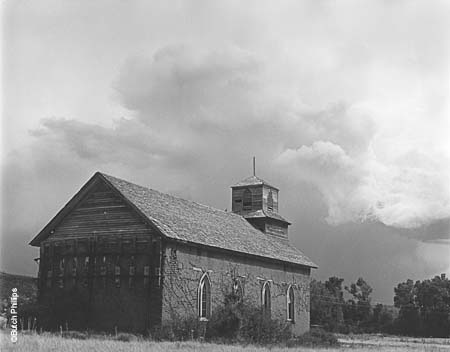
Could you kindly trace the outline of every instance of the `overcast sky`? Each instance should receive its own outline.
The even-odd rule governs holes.
[[[2,98],[3,102],[1,271],[36,275],[38,251],[27,244],[96,170],[222,209],[230,208],[230,185],[251,174],[251,158],[256,155],[257,175],[280,188],[280,213],[293,223],[289,230],[291,241],[320,266],[313,275],[322,280],[334,275],[345,278],[347,284],[362,276],[374,287],[373,300],[392,303],[394,285],[409,278],[422,279],[444,272],[450,275],[450,154],[449,89],[450,7],[447,1],[245,1],[47,1],[3,1],[2,6]]]

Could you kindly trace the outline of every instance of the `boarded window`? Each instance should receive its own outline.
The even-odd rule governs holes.
[[[130,276],[134,276],[136,272],[136,268],[134,255],[133,257],[132,255],[130,262],[129,270],[129,274]]]
[[[119,257],[117,257],[115,262],[114,271],[115,279],[114,277],[115,284],[117,288],[120,288],[121,282],[121,276],[120,278],[121,271],[119,259]]]
[[[88,286],[89,282],[88,275],[89,277],[90,256],[86,256],[84,259],[83,270],[84,279],[83,280],[83,284],[86,288]]]
[[[61,260],[60,258],[59,265],[59,276],[64,276],[65,272],[65,260],[63,257]]]
[[[268,196],[267,206],[269,211],[273,211],[273,197],[272,192],[270,189]]]
[[[47,287],[50,288],[52,287],[52,277],[53,273],[52,270],[48,270],[47,273]]]
[[[75,277],[77,276],[77,268],[78,262],[77,257],[73,257],[72,262],[72,276]]]
[[[134,256],[131,256],[129,268],[129,288],[134,288],[135,281],[134,277],[136,273],[136,269],[135,260]]]
[[[63,257],[59,262],[59,275],[58,284],[59,288],[64,288],[64,283],[65,265],[65,260]]]
[[[198,292],[198,315],[201,320],[205,320],[209,319],[210,315],[211,307],[211,285],[210,281],[209,276],[205,273],[200,280]]]
[[[103,256],[102,258],[102,262],[100,268],[100,275],[102,276],[106,276],[107,272],[107,260],[106,256]]]
[[[250,190],[249,189],[245,189],[243,195],[243,209],[246,210],[251,210],[252,208],[252,194]]]
[[[145,265],[144,268],[144,286],[147,287],[148,287],[149,283],[150,269],[151,268],[147,265]]]

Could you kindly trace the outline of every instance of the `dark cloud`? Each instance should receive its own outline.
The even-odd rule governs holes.
[[[55,118],[41,120],[40,127],[31,131],[33,141],[29,148],[18,151],[8,159],[4,177],[5,191],[4,204],[8,205],[4,226],[6,248],[11,248],[13,253],[25,252],[24,246],[94,172],[100,170],[148,186],[223,209],[229,208],[229,185],[250,174],[250,159],[256,154],[258,174],[281,187],[281,209],[294,224],[291,234],[292,241],[320,264],[319,275],[344,275],[347,280],[363,276],[382,288],[377,294],[382,300],[392,296],[391,286],[407,276],[427,275],[441,264],[428,263],[418,272],[413,264],[424,260],[415,251],[417,244],[413,238],[438,238],[436,228],[425,225],[448,216],[448,197],[438,163],[441,159],[425,154],[413,159],[412,153],[402,153],[397,159],[383,158],[384,149],[374,150],[375,142],[382,130],[372,110],[361,104],[346,102],[332,102],[324,107],[307,105],[301,95],[291,91],[273,75],[271,64],[257,54],[233,47],[225,47],[219,50],[205,50],[183,46],[167,46],[148,56],[136,56],[125,63],[114,86],[123,105],[129,110],[129,117],[117,120],[108,127],[71,119]],[[16,267],[17,261],[4,252],[7,269]],[[416,234],[396,228],[414,228],[422,226],[423,231]],[[19,220],[18,214],[26,213],[26,221]]]

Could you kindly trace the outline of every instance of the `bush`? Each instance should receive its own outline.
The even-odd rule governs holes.
[[[205,337],[210,340],[219,340],[224,341],[235,340],[238,336],[241,323],[243,319],[245,307],[240,298],[232,293],[225,296],[224,305],[215,310],[212,314],[207,326],[205,333]]]
[[[317,347],[324,347],[339,346],[339,342],[335,335],[322,329],[313,329],[299,337],[292,339],[287,342],[288,347],[302,346]]]
[[[263,344],[280,343],[288,340],[291,336],[291,332],[289,326],[271,318],[263,313],[261,309],[249,307],[243,311],[246,313],[243,317],[241,326],[239,330],[239,338],[240,342]]]
[[[264,344],[273,343],[277,343],[285,341],[291,337],[290,326],[273,319],[262,311],[260,307],[256,307],[252,304],[246,303],[237,296],[232,293],[225,295],[224,305],[215,311],[207,325],[205,337],[209,340],[217,342],[226,342],[231,343],[235,342]]]

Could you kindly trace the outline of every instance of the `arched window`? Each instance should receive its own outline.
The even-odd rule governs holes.
[[[243,299],[243,290],[242,285],[239,279],[234,279],[233,282],[233,293],[237,300],[240,301]]]
[[[204,273],[200,280],[198,291],[198,313],[200,320],[205,320],[209,319],[210,315],[211,307],[211,284],[208,274]]]
[[[294,320],[294,291],[292,286],[290,285],[287,290],[286,298],[287,300],[287,320],[293,322]]]
[[[270,189],[268,196],[267,206],[269,211],[273,211],[273,197],[272,192]]]
[[[265,315],[270,316],[271,308],[271,301],[270,286],[270,282],[268,281],[266,281],[263,286],[262,291],[262,305],[263,311]]]
[[[243,210],[251,210],[252,208],[252,194],[251,192],[248,188],[244,190],[243,197]]]

